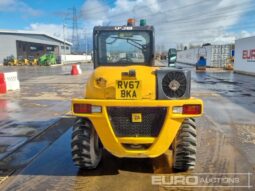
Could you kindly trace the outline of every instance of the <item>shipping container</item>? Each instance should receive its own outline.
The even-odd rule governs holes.
[[[228,44],[226,45],[213,45],[207,46],[200,48],[195,48],[182,51],[178,51],[177,56],[177,62],[190,64],[195,65],[199,58],[199,55],[204,54],[204,52],[206,52],[205,56],[207,61],[207,66],[210,67],[219,67],[223,68],[227,59],[231,57],[232,53],[233,48],[234,50],[234,45],[232,44]]]
[[[255,36],[251,37],[236,40],[235,43],[235,53],[234,70],[237,72],[250,74],[255,75]]]

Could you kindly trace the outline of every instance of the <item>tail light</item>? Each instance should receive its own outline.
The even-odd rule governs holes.
[[[202,109],[201,105],[184,105],[182,106],[177,106],[173,107],[173,113],[178,114],[194,115],[196,115],[201,114],[202,110]]]
[[[89,104],[73,104],[73,109],[74,113],[86,114],[87,113],[101,113],[102,111],[102,110],[101,106],[96,106]]]
[[[184,105],[183,107],[182,114],[191,114],[192,115],[201,114],[201,105]]]

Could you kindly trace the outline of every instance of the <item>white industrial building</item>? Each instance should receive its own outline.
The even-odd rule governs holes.
[[[0,65],[3,64],[3,60],[9,56],[13,56],[16,58],[27,58],[31,56],[35,58],[38,58],[44,54],[49,52],[53,52],[56,56],[59,56],[63,54],[69,54],[71,53],[71,49],[72,43],[63,40],[52,36],[47,34],[28,31],[14,31],[0,30]]]
[[[251,37],[236,40],[235,43],[235,54],[234,69],[236,72],[250,74],[255,75],[255,36]]]

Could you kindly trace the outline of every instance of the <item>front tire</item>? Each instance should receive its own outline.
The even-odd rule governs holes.
[[[179,131],[175,139],[173,151],[173,166],[174,170],[183,172],[194,169],[196,162],[196,154],[197,136],[196,129],[195,120],[191,118],[186,118],[188,119],[185,119],[181,126]]]
[[[95,169],[98,165],[101,160],[102,156],[102,146],[99,138],[92,124],[89,120],[83,119],[78,119],[74,126],[73,125],[72,140],[71,144],[72,150],[72,157],[74,164],[80,168],[85,169]]]

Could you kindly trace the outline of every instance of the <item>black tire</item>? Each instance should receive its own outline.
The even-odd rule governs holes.
[[[196,162],[196,153],[197,137],[195,121],[194,119],[188,118],[189,119],[185,119],[180,128],[175,140],[173,147],[173,166],[174,170],[178,171],[183,172],[194,169]]]
[[[71,146],[72,148],[72,158],[75,165],[82,169],[95,169],[98,165],[101,160],[102,156],[102,145],[96,132],[92,124],[89,120],[83,119],[78,119],[73,127],[72,138]]]

